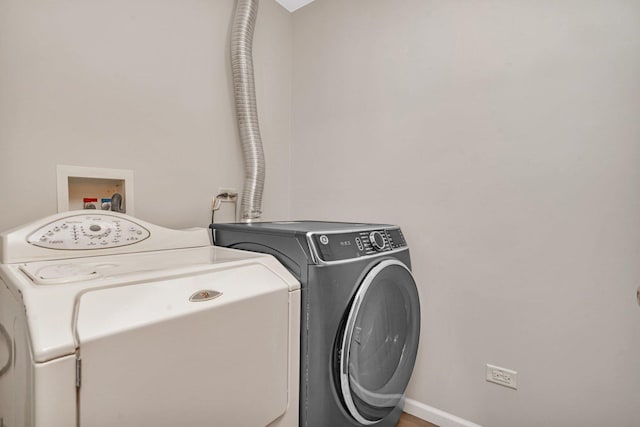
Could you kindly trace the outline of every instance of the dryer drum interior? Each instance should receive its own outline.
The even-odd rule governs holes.
[[[336,368],[340,372],[335,378],[339,394],[348,411],[355,420],[364,425],[372,425],[386,417],[401,401],[412,373],[418,347],[420,323],[420,309],[416,285],[410,270],[401,262],[394,259],[387,259],[378,264],[368,272],[358,289],[346,314],[336,340]]]

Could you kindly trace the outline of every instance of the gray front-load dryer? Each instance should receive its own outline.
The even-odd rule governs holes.
[[[420,309],[417,289],[411,271],[409,250],[399,226],[385,225],[304,221],[238,224],[212,224],[213,236],[216,245],[272,254],[298,278],[302,285],[300,417],[300,427],[346,427],[372,425],[378,427],[391,427],[397,424],[404,402],[404,393],[414,366],[418,346],[420,325]]]

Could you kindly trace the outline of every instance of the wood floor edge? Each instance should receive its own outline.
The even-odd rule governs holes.
[[[435,425],[419,418],[413,415],[408,414],[403,412],[397,425],[397,427],[439,427]]]

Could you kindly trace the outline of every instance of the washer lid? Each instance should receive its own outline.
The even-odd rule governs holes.
[[[340,386],[343,400],[349,412],[360,423],[366,425],[375,424],[389,414],[399,403],[403,397],[414,367],[418,347],[420,324],[420,306],[415,282],[408,268],[398,260],[387,260],[380,263],[370,271],[357,291],[350,309],[341,342],[340,355]]]

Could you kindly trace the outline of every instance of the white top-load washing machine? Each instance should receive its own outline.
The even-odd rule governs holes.
[[[54,215],[0,235],[0,427],[205,426],[243,427],[262,426],[292,427],[298,425],[299,341],[299,283],[271,256],[211,246],[207,229],[169,230],[116,212],[76,211]]]

